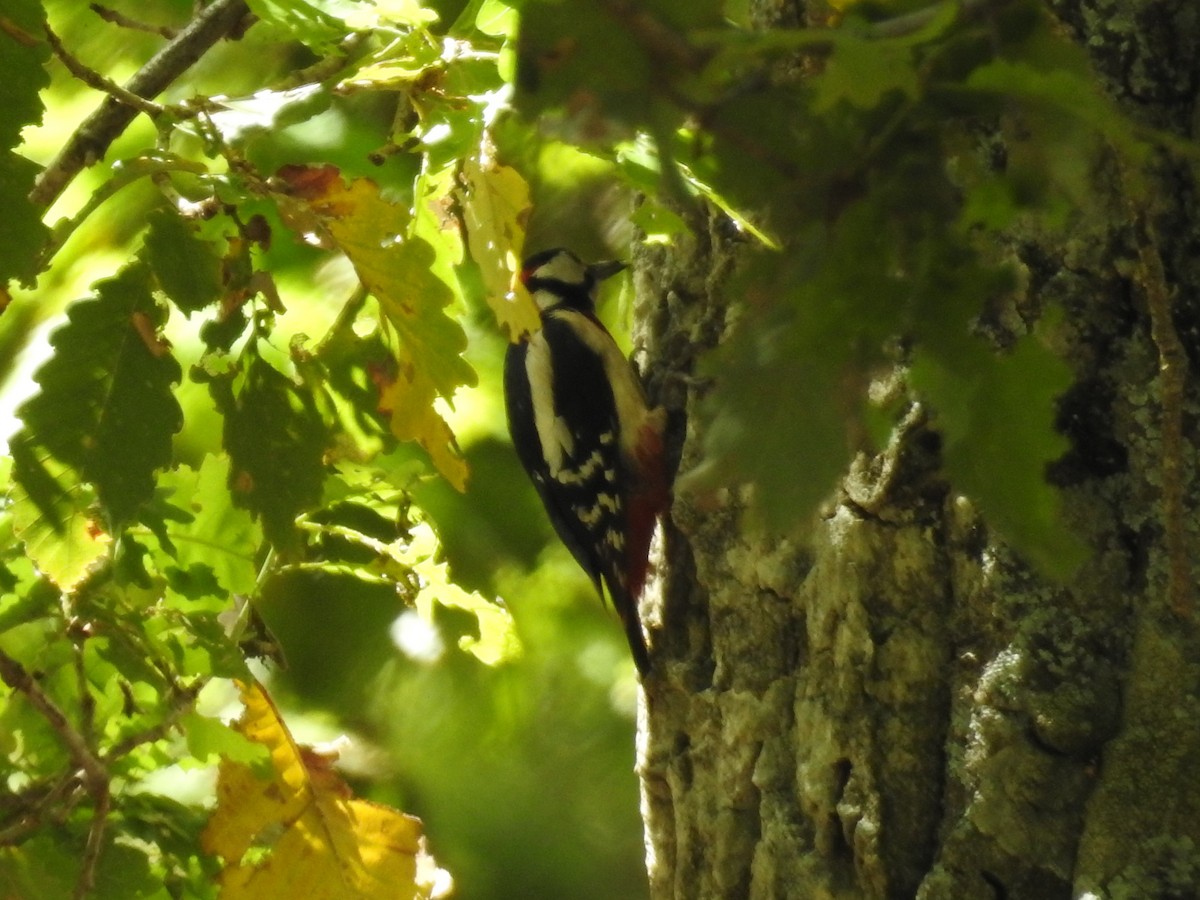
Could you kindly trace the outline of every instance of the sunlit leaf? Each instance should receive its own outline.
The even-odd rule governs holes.
[[[516,4],[503,2],[503,0],[484,0],[479,7],[475,22],[476,27],[485,34],[504,37],[512,37],[516,30],[517,19]]]
[[[431,528],[424,524],[413,530],[412,542],[403,556],[422,579],[422,588],[417,597],[417,610],[428,619],[432,621],[434,604],[467,612],[476,618],[478,623],[478,637],[465,636],[460,639],[460,646],[488,665],[495,665],[519,654],[520,646],[512,618],[504,607],[474,592],[464,590],[452,581],[446,565],[437,561],[438,541]]]
[[[189,522],[168,522],[165,529],[175,549],[175,559],[182,571],[198,565],[210,569],[221,587],[229,594],[248,594],[253,591],[257,578],[255,556],[261,540],[261,530],[252,520],[248,512],[234,505],[228,486],[230,479],[230,460],[224,456],[207,455],[198,471],[182,466],[161,476],[161,486],[174,491],[172,499],[192,514]]]
[[[486,163],[474,155],[463,162],[463,175],[466,185],[463,206],[469,248],[482,273],[488,303],[511,340],[515,340],[538,327],[538,312],[527,292],[520,289],[515,280],[522,259],[526,227],[531,210],[528,184],[514,168],[494,163]]]
[[[673,239],[685,235],[688,230],[686,221],[674,211],[648,198],[638,205],[630,219],[646,236],[646,242],[653,244],[670,244]]]
[[[264,766],[272,758],[269,749],[262,743],[250,740],[242,731],[215,718],[198,714],[193,711],[183,717],[180,724],[187,741],[188,751],[194,759],[194,765],[207,765],[218,762],[217,756],[230,762],[247,766],[261,774]]]
[[[302,896],[314,900],[399,900],[432,897],[437,868],[425,850],[420,821],[388,807],[353,797],[349,787],[332,769],[332,758],[295,743],[272,701],[258,684],[247,684],[241,691],[246,710],[236,726],[246,737],[269,748],[272,766],[271,778],[260,778],[244,764],[225,759],[220,766],[217,807],[201,839],[207,852],[218,854],[225,861],[220,879],[223,899]]]
[[[80,481],[78,474],[30,444],[28,437],[18,433],[10,443],[10,452],[14,462],[12,497],[15,534],[24,542],[25,551],[43,574],[65,591],[74,587],[95,563],[105,555],[111,538],[96,521],[94,492]]]
[[[345,25],[324,9],[325,3],[302,0],[247,0],[247,4],[256,16],[317,51],[333,51],[340,40],[344,39],[348,31]]]
[[[19,409],[29,443],[42,447],[94,486],[110,523],[127,523],[154,491],[154,472],[170,463],[172,436],[182,425],[182,414],[172,390],[182,373],[168,346],[155,334],[165,317],[151,294],[148,267],[133,263],[116,276],[98,283],[96,297],[73,304],[68,310],[68,322],[50,337],[55,354],[37,371],[40,392]]]
[[[415,27],[427,25],[437,21],[439,17],[437,11],[423,5],[417,0],[374,0],[370,5],[362,4],[360,8],[346,17],[347,24],[354,28],[376,28],[382,25],[397,25]]]
[[[307,84],[284,90],[261,90],[247,97],[220,98],[219,107],[209,118],[225,139],[234,142],[245,141],[252,133],[283,128],[312,119],[329,108],[331,101],[331,94],[319,84]]]
[[[451,288],[433,272],[438,257],[431,243],[410,234],[411,214],[407,208],[383,199],[375,182],[358,178],[347,184],[333,167],[309,168],[290,166],[279,173],[291,185],[291,199],[302,201],[350,260],[363,283],[378,300],[386,321],[396,331],[396,367],[381,377],[380,409],[390,413],[392,432],[401,440],[415,440],[428,452],[441,473],[460,490],[465,486],[467,470],[448,424],[434,406],[435,398],[451,399],[458,387],[475,384],[475,373],[462,357],[467,339],[461,325],[444,312],[454,298]]]

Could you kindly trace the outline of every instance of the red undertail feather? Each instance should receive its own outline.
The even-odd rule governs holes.
[[[642,425],[637,446],[639,477],[630,494],[627,507],[628,531],[626,549],[626,570],[628,591],[635,604],[643,591],[648,574],[649,563],[648,558],[650,545],[658,517],[666,511],[670,498],[664,459],[663,433],[665,426],[665,410],[655,409]]]

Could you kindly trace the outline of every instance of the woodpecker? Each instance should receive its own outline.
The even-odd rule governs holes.
[[[638,375],[594,312],[598,283],[626,268],[624,263],[611,261],[586,265],[573,252],[557,247],[526,258],[519,276],[539,308],[541,328],[509,346],[505,361],[505,392],[508,426],[518,457],[533,483],[557,533],[603,597],[602,581],[622,622],[639,675],[646,677],[651,664],[636,605],[647,579],[649,547],[657,518],[666,510],[670,496],[664,460],[665,409],[649,408]]]

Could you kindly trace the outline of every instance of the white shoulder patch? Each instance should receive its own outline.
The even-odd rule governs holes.
[[[574,451],[574,438],[562,418],[556,415],[553,388],[553,371],[549,344],[543,332],[539,330],[530,337],[525,362],[527,379],[530,386],[535,429],[539,438],[543,457],[546,461],[551,477],[556,477],[563,465],[564,459]]]

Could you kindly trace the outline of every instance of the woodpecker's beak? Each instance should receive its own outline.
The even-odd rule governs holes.
[[[610,260],[592,264],[587,268],[596,282],[602,281],[620,272],[628,267],[627,263],[617,260]]]

